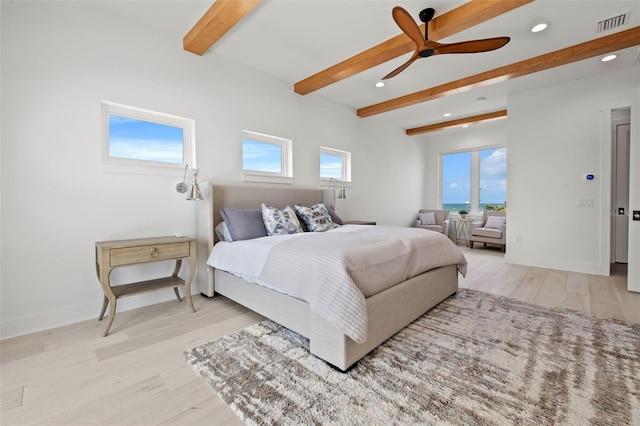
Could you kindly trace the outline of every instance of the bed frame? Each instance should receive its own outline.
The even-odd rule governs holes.
[[[208,297],[220,294],[310,339],[310,352],[344,372],[380,344],[430,309],[457,291],[458,287],[458,272],[455,264],[431,270],[403,282],[366,299],[368,322],[368,340],[360,345],[343,334],[330,324],[310,311],[308,304],[301,300],[246,281],[233,275],[206,265],[206,260],[217,238],[214,231],[215,226],[222,221],[219,211],[222,207],[257,208],[264,202],[279,208],[293,204],[311,205],[321,201],[334,207],[335,195],[333,190],[252,186],[213,185],[210,181],[199,184],[205,201],[199,203],[198,220],[198,284],[201,292]]]

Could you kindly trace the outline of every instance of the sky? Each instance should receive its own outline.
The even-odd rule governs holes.
[[[112,115],[109,115],[109,153],[110,157],[122,158],[182,164],[184,160],[183,128]]]
[[[256,141],[245,138],[242,139],[243,153],[243,170],[249,170],[276,173],[282,173],[282,147],[279,145]]]

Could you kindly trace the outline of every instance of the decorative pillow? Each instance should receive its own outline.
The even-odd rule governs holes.
[[[328,212],[331,217],[331,218],[334,223],[339,225],[343,225],[343,221],[336,213],[332,206],[326,206]]]
[[[422,225],[436,225],[435,214],[435,212],[429,212],[427,213],[418,213],[419,219]]]
[[[328,210],[323,203],[319,203],[310,207],[306,207],[301,205],[295,205],[295,209],[308,231],[315,232],[323,232],[340,226],[333,222]]]
[[[226,241],[230,242],[233,241],[229,233],[226,223],[223,221],[218,224],[215,228],[216,235],[217,235],[219,240],[222,241]]]
[[[262,217],[261,210],[257,209],[248,209],[226,208],[219,210],[225,223],[232,241],[236,241],[252,239],[267,236],[267,234]]]
[[[287,206],[281,210],[266,204],[262,203],[261,206],[262,219],[268,235],[274,235],[291,234],[304,232],[293,208]]]
[[[502,229],[502,225],[506,223],[506,217],[502,216],[489,216],[487,219],[486,223],[483,228],[490,228],[500,230]]]

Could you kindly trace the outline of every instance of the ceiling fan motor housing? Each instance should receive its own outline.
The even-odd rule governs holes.
[[[425,9],[424,9],[420,12],[419,17],[422,22],[426,23],[432,20],[433,16],[434,18],[435,10],[432,8],[427,8]]]

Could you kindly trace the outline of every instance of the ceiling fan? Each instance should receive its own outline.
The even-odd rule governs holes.
[[[475,53],[495,50],[504,46],[510,41],[510,37],[500,37],[485,39],[481,39],[448,44],[439,43],[428,39],[428,23],[433,17],[436,11],[432,8],[428,8],[421,11],[419,15],[421,21],[425,23],[425,32],[424,39],[418,25],[407,11],[401,7],[397,6],[392,9],[392,17],[396,23],[405,34],[415,42],[416,46],[416,50],[410,59],[402,65],[381,79],[388,79],[397,75],[418,59],[440,54],[469,53]]]

